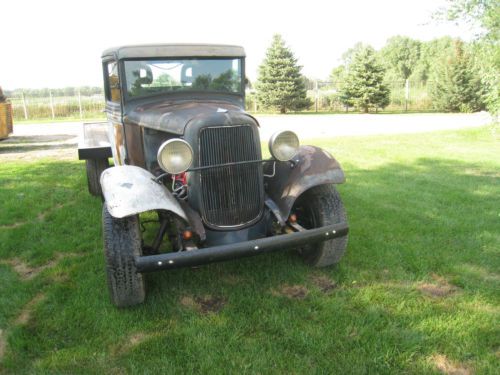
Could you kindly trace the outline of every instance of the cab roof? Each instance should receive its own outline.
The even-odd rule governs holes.
[[[170,57],[245,57],[245,52],[243,47],[231,45],[207,44],[147,44],[145,45],[133,45],[116,47],[105,50],[102,54],[102,59],[107,59],[111,57],[117,60],[131,58],[147,58]]]

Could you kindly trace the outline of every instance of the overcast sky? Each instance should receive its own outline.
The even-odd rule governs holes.
[[[431,13],[443,4],[443,0],[355,0],[341,1],[297,0],[243,1],[209,0],[173,1],[128,0],[40,1],[6,0],[0,6],[0,84],[4,89],[77,86],[81,85],[100,86],[102,79],[100,55],[103,50],[112,46],[143,43],[214,43],[243,45],[247,54],[247,75],[253,81],[257,76],[257,70],[274,33],[281,33],[303,67],[303,73],[312,78],[326,78],[333,67],[337,66],[342,53],[359,41],[370,44],[377,49],[383,46],[388,38],[395,35],[404,35],[423,40],[448,35],[470,39],[470,31],[448,24],[437,24],[431,21]]]

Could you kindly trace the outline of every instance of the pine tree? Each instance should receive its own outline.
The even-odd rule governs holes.
[[[447,56],[440,61],[435,67],[432,78],[432,84],[430,88],[430,94],[433,100],[435,107],[440,110],[455,112],[470,112],[477,111],[483,108],[482,98],[483,90],[480,77],[473,65],[473,59],[464,49],[464,43],[459,40],[455,40],[455,49],[451,56]]]
[[[286,113],[287,110],[300,110],[308,107],[312,104],[306,96],[306,91],[304,79],[300,72],[302,67],[297,64],[297,60],[289,48],[287,48],[280,34],[274,35],[272,44],[267,50],[265,59],[259,69],[259,77],[256,85],[257,93],[257,101],[264,107],[277,109],[282,113]]]
[[[359,50],[353,58],[351,63],[348,68],[348,72],[344,82],[340,90],[340,98],[343,103],[368,112],[370,108],[385,108],[389,103],[389,96],[390,92],[384,82],[385,69],[380,65],[376,59],[375,52],[372,47],[366,47]]]

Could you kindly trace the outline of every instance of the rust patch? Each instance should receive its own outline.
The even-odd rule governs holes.
[[[443,355],[435,355],[430,359],[441,373],[448,375],[472,375],[473,371],[469,367],[453,362]]]
[[[216,313],[220,312],[227,302],[227,300],[223,297],[213,296],[207,295],[205,296],[192,298],[194,297],[186,296],[182,297],[180,301],[181,305],[188,308],[194,309],[203,314]]]
[[[330,293],[333,289],[337,288],[337,284],[326,276],[312,276],[311,279],[315,286],[319,288],[321,292],[326,293]]]
[[[18,325],[23,325],[29,322],[30,319],[34,309],[37,305],[45,299],[45,294],[43,293],[38,293],[32,300],[27,303],[21,311],[20,315],[17,318],[14,323]]]
[[[293,299],[297,299],[301,300],[305,298],[308,294],[309,293],[308,289],[301,285],[293,285],[291,286],[287,285],[282,286],[279,291],[272,290],[271,293],[276,296],[284,296]]]

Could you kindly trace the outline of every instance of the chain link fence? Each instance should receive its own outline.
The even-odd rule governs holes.
[[[77,91],[72,95],[54,95],[49,91],[48,96],[32,96],[19,92],[9,98],[12,104],[14,121],[62,119],[89,119],[104,118],[103,112],[105,103],[103,93],[99,93],[83,95]],[[393,81],[387,83],[390,90],[390,103],[383,111],[402,112],[406,111],[419,112],[432,111],[434,108],[428,92],[433,82],[413,81]],[[355,109],[346,107],[340,100],[339,95],[341,82],[323,81],[307,81],[307,94],[313,104],[308,111],[319,112],[344,112],[355,111]],[[247,92],[246,105],[247,110],[254,112],[266,111],[257,104],[255,97],[255,90]]]
[[[420,112],[433,111],[434,109],[432,101],[429,95],[429,89],[433,82],[416,81],[410,80],[406,81],[402,80],[386,82],[390,90],[390,104],[383,110],[389,112]],[[341,101],[339,95],[341,82],[327,81],[314,81],[308,80],[306,83],[307,95],[311,100],[313,104],[308,111],[317,112],[343,112],[356,111],[356,109],[346,107]],[[264,110],[260,107],[255,98],[255,90],[247,96],[246,104],[249,111],[256,112]]]
[[[387,82],[386,83],[390,91],[390,104],[383,110],[388,111],[402,112],[407,111],[430,111],[434,109],[429,95],[428,90],[432,83],[420,81],[402,80]],[[344,111],[355,110],[345,106],[341,101],[339,95],[341,82],[317,81],[308,82],[308,97],[314,102],[314,110],[318,112],[323,111],[341,112]]]

